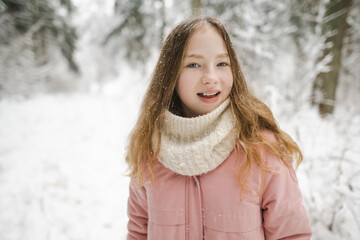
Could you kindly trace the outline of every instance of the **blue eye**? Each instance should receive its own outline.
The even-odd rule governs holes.
[[[222,63],[217,64],[217,66],[223,67],[228,66],[228,64],[224,62],[220,62]]]
[[[188,65],[187,66],[187,67],[191,68],[195,68],[200,66],[196,63],[192,63]]]

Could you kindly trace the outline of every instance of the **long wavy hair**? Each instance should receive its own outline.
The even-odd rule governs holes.
[[[154,181],[156,175],[153,168],[160,150],[161,140],[161,131],[164,121],[164,114],[167,109],[175,113],[181,113],[181,102],[175,90],[176,83],[179,77],[180,68],[189,39],[195,30],[207,24],[211,26],[218,31],[225,43],[229,57],[233,78],[233,85],[229,96],[231,101],[230,105],[233,116],[236,120],[235,129],[237,136],[235,147],[238,151],[243,151],[246,157],[238,172],[238,183],[242,193],[246,188],[246,183],[253,165],[259,166],[262,172],[262,181],[259,193],[265,188],[265,172],[269,170],[260,155],[259,146],[265,147],[269,151],[280,158],[286,166],[290,167],[294,164],[298,167],[302,160],[302,155],[300,149],[290,136],[279,128],[270,109],[250,92],[245,81],[239,62],[229,36],[223,25],[216,19],[209,17],[199,17],[186,20],[176,26],[168,36],[164,43],[149,86],[142,103],[138,119],[129,137],[126,159],[129,167],[129,175],[137,179],[140,185],[144,185],[144,176],[150,173]],[[158,134],[158,145],[153,147],[151,141],[153,134]],[[264,136],[264,131],[271,132],[275,139]]]

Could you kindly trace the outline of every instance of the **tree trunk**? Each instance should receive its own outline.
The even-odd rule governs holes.
[[[344,38],[347,26],[346,19],[351,6],[351,0],[341,0],[337,1],[330,1],[327,10],[323,25],[323,35],[328,33],[333,30],[333,34],[326,39],[326,43],[331,45],[323,50],[322,58],[330,54],[332,59],[328,65],[330,69],[328,72],[323,72],[319,74],[314,82],[313,89],[313,103],[318,103],[319,111],[322,116],[333,113],[335,105],[336,91],[339,75],[339,71],[341,67],[341,52]],[[321,96],[319,100],[315,98],[319,91]]]
[[[48,47],[47,40],[47,31],[43,25],[38,31],[33,34],[33,44],[34,44],[33,48],[35,59],[37,66],[41,66],[46,65],[49,61]]]

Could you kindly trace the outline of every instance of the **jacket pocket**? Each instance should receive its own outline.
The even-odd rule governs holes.
[[[185,224],[185,220],[184,211],[182,208],[173,208],[159,207],[154,206],[154,208],[149,209],[149,222],[152,222],[156,224],[163,225],[178,225]]]
[[[185,214],[184,209],[181,204],[175,201],[171,201],[167,198],[163,198],[163,195],[158,191],[149,191],[148,214],[148,240],[158,240],[181,239],[185,239]]]
[[[264,239],[264,234],[262,224],[262,219],[261,210],[257,208],[256,209],[248,208],[241,211],[225,212],[207,210],[204,214],[204,227],[205,239],[210,240],[218,240],[225,239],[230,240],[234,239],[235,240],[248,239],[257,240]]]
[[[173,198],[168,197],[166,191],[156,190],[148,190],[148,212],[149,222],[161,225],[178,225],[185,224],[185,214],[182,202],[177,198]]]

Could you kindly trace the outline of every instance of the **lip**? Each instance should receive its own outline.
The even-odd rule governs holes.
[[[203,93],[207,94],[210,94],[218,92],[222,92],[220,90],[212,89],[213,90],[208,90],[197,93],[200,94],[205,94]]]
[[[203,101],[205,103],[213,103],[217,102],[220,96],[221,92],[222,91],[216,90],[208,90],[206,91],[197,93],[197,94],[201,101]]]

